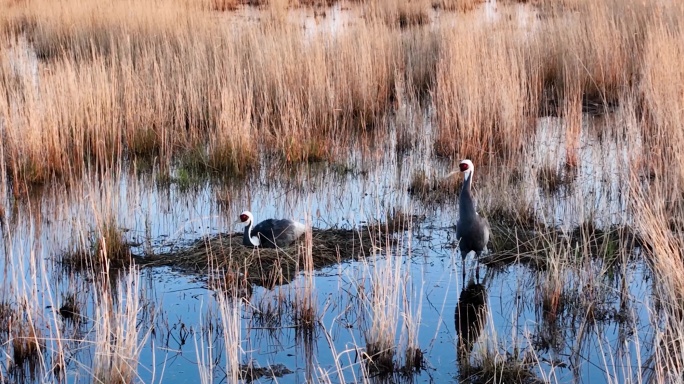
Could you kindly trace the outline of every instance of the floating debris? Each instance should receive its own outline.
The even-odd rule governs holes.
[[[272,379],[279,377],[283,377],[284,375],[293,373],[295,372],[291,370],[284,365],[279,363],[280,364],[275,364],[264,367],[255,367],[251,364],[243,365],[240,366],[240,373],[242,378],[248,383],[252,382],[261,378],[264,377]]]

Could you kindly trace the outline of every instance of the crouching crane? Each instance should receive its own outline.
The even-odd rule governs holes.
[[[285,219],[275,220],[277,219],[267,219],[254,226],[254,219],[252,213],[248,211],[243,211],[239,217],[240,221],[245,224],[243,239],[243,245],[247,246],[268,248],[285,247],[291,244],[307,231],[305,225],[299,222]]]

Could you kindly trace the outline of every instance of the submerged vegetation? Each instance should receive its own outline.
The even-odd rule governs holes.
[[[4,261],[0,308],[0,346],[7,359],[0,367],[0,381],[60,381],[77,371],[90,381],[118,383],[166,381],[165,370],[140,362],[193,344],[198,375],[203,383],[223,374],[228,382],[285,376],[298,370],[276,362],[251,361],[260,341],[292,328],[297,342],[278,340],[277,345],[296,344],[306,358],[305,381],[331,382],[411,379],[423,372],[437,376],[436,340],[442,336],[453,287],[440,299],[429,295],[454,282],[454,205],[461,181],[443,177],[464,157],[478,164],[478,210],[493,225],[489,253],[478,261],[487,267],[486,279],[463,288],[450,338],[457,377],[466,382],[546,382],[583,381],[582,368],[590,360],[606,382],[677,382],[684,373],[684,220],[684,6],[676,1],[605,0],[521,1],[438,0],[324,1],[177,0],[99,1],[0,0],[0,231]],[[288,249],[246,249],[228,227],[200,227],[204,217],[236,217],[233,211],[260,204],[303,214],[320,224]],[[151,271],[162,270],[194,278],[218,294],[188,306],[199,313],[199,324],[188,325],[159,298]],[[502,306],[510,335],[500,332],[487,294],[495,280],[518,268],[525,270],[516,283],[501,289],[513,304]],[[338,276],[335,292],[323,292],[317,284],[320,269]],[[645,276],[647,297],[633,298],[634,275]],[[433,281],[421,274],[438,263],[449,282]],[[176,239],[192,238],[179,246],[160,229],[168,219]],[[535,325],[516,323],[525,309],[535,313]],[[328,343],[330,362],[317,361],[318,348]],[[605,340],[610,326],[617,330],[619,348]],[[176,222],[165,216],[179,206],[185,209]],[[188,194],[217,209],[202,211]],[[371,185],[358,191],[347,186],[359,180]],[[347,331],[352,336],[343,346],[336,338]],[[421,312],[436,309],[437,321]]]

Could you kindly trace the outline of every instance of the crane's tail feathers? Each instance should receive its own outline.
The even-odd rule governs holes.
[[[300,222],[294,222],[293,224],[293,228],[295,236],[295,238],[297,238],[302,235],[306,232],[306,225]]]

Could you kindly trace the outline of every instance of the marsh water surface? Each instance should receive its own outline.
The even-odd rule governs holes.
[[[140,267],[110,271],[114,289],[125,297],[116,307],[137,296],[135,331],[139,351],[138,382],[228,382],[226,359],[233,358],[245,365],[268,368],[278,374],[277,382],[303,382],[322,380],[354,382],[370,380],[363,355],[380,322],[393,338],[397,365],[401,363],[404,351],[410,344],[422,350],[425,362],[418,371],[389,376],[398,381],[440,382],[464,380],[457,355],[454,315],[461,290],[461,258],[456,246],[457,192],[435,199],[407,192],[415,175],[420,173],[439,184],[451,168],[451,162],[434,157],[426,140],[418,140],[414,149],[400,154],[390,136],[373,151],[356,153],[340,164],[318,163],[287,168],[266,160],[251,177],[239,181],[187,176],[182,168],[174,169],[169,182],[160,178],[156,169],[141,170],[136,162],[116,173],[89,177],[79,189],[48,186],[24,198],[12,201],[3,228],[4,289],[39,296],[36,309],[47,334],[58,329],[67,337],[66,367],[70,382],[90,381],[98,346],[92,335],[101,315],[96,308],[100,298],[93,294],[99,277],[66,268],[60,260],[81,246],[88,247],[100,221],[114,219],[134,254],[142,258],[181,250],[198,240],[243,230],[235,221],[240,211],[250,208],[257,220],[282,216],[300,220],[320,229],[358,228],[400,212],[412,215],[402,230],[392,233],[393,245],[370,253],[360,260],[344,262],[309,273],[302,271],[292,282],[267,288],[255,285],[248,300],[225,300],[209,283],[209,276],[223,271],[211,270],[199,273],[172,267]],[[651,350],[652,328],[649,316],[649,276],[641,262],[638,247],[620,251],[620,260],[577,254],[577,264],[536,268],[520,261],[480,267],[487,298],[485,326],[469,357],[475,366],[487,358],[522,363],[533,375],[530,381],[620,382],[638,372]],[[500,169],[493,165],[476,165],[475,184],[482,215],[503,195],[518,194],[518,201],[531,207],[535,219],[567,235],[591,219],[593,231],[607,231],[625,223],[625,162],[634,143],[594,135],[591,124],[608,124],[587,116],[580,141],[579,162],[570,179],[556,188],[540,185],[539,170],[543,165],[564,174],[565,145],[561,121],[551,118],[542,119],[527,151],[530,162],[517,169]],[[296,326],[293,307],[309,291],[314,303],[316,324],[306,329]],[[78,324],[65,321],[57,310],[69,296],[82,305]],[[496,179],[516,175],[516,190],[496,191]],[[548,294],[553,281],[565,282],[557,289],[559,305],[549,309]],[[531,231],[492,216],[490,222],[509,231]],[[391,286],[382,306],[372,304],[380,286]],[[45,360],[54,359],[57,341],[46,342]],[[537,249],[541,256],[562,251],[549,244],[549,249]],[[473,279],[474,261],[470,258],[466,264],[468,279]],[[564,251],[582,253],[582,246]]]

